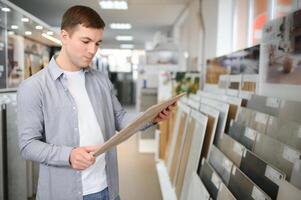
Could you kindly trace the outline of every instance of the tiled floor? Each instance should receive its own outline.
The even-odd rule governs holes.
[[[161,194],[158,176],[157,175],[154,157],[154,154],[142,154],[138,152],[138,135],[134,135],[128,140],[118,146],[119,178],[120,176],[120,192],[121,200],[162,200]],[[126,108],[130,114],[135,114],[134,108]]]

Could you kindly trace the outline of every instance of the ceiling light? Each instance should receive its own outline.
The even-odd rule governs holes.
[[[29,22],[29,18],[24,17],[20,20],[23,22]]]
[[[17,25],[13,25],[12,24],[11,29],[18,29],[18,26]]]
[[[127,29],[127,30],[132,28],[131,24],[127,23],[111,23],[110,26],[111,29]]]
[[[10,12],[11,11],[10,8],[6,7],[1,8],[1,10],[5,12]]]
[[[42,30],[43,28],[43,26],[37,25],[35,28],[38,30]]]
[[[121,43],[120,48],[125,49],[133,49],[134,47],[134,45],[132,44],[122,44]]]
[[[116,1],[118,0],[113,1],[109,0],[101,0],[99,3],[100,7],[103,9],[115,9],[124,10],[128,9],[128,5],[127,1],[122,0]]]
[[[8,31],[8,33],[7,31],[8,35],[14,35],[16,33],[13,31]]]
[[[32,35],[32,32],[30,31],[25,31],[25,35]]]
[[[61,45],[61,41],[58,39],[52,36],[45,34],[47,33],[42,33],[42,36],[47,39],[51,41],[60,45]]]
[[[53,31],[47,31],[47,35],[51,35],[52,36],[54,34]]]
[[[125,35],[121,36],[122,35],[118,36],[117,35],[116,40],[121,41],[132,41],[133,40],[133,36],[127,36]]]

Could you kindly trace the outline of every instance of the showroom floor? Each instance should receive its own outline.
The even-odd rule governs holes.
[[[127,141],[118,146],[119,175],[120,177],[120,192],[121,200],[142,200],[140,199],[149,200],[158,200],[162,199],[161,194],[160,187],[155,165],[154,154],[142,154],[138,152],[138,135],[135,135]],[[135,114],[134,108],[126,108],[130,114]]]

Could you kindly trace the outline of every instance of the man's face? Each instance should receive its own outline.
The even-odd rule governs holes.
[[[79,25],[71,32],[70,30],[70,33],[64,30],[61,31],[61,39],[67,55],[69,60],[70,60],[73,65],[79,68],[83,68],[88,67],[98,49],[103,36],[103,29],[87,28],[81,25]]]

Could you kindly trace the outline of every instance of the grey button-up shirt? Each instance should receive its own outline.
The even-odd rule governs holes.
[[[39,180],[38,184],[37,199],[46,200],[69,200],[82,199],[82,193],[81,172],[72,169],[69,163],[69,157],[72,149],[79,146],[78,115],[76,104],[73,98],[67,88],[67,81],[65,75],[56,62],[53,57],[48,66],[22,83],[18,89],[18,123],[19,141],[22,157],[28,160],[40,162]],[[132,120],[123,109],[113,93],[113,87],[111,83],[105,75],[93,69],[85,69],[85,84],[87,92],[94,110],[105,141],[115,134],[115,131],[121,129],[126,126],[128,122]],[[119,195],[117,156],[116,147],[105,153],[107,180],[110,197],[113,200]]]

